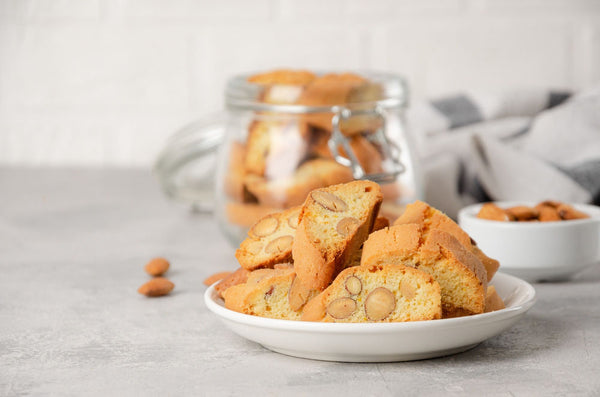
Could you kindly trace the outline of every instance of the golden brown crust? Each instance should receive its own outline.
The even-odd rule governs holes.
[[[246,282],[248,277],[249,271],[240,267],[240,268],[235,271],[221,280],[221,282],[215,286],[215,290],[220,297],[222,297],[224,291],[233,286]]]
[[[505,305],[503,301],[497,292],[494,286],[490,285],[487,289],[486,293],[485,304],[485,312],[489,312],[504,309]]]
[[[390,226],[390,222],[389,219],[383,216],[378,216],[375,220],[373,227],[372,232],[380,230],[386,228]]]
[[[476,244],[464,230],[445,214],[438,210],[421,201],[415,201],[414,203],[407,205],[406,209],[402,215],[394,223],[394,225],[413,223],[421,225],[425,234],[430,230],[438,229],[446,232],[453,236],[468,250],[477,256],[484,266],[487,274],[487,281],[490,281],[500,265],[497,260],[487,257],[476,245]]]
[[[315,322],[322,321],[326,314],[326,311],[324,299],[325,296],[323,291],[316,296],[307,302],[303,309],[301,316],[301,321],[313,321]]]
[[[487,278],[485,268],[479,259],[465,248],[455,237],[439,229],[431,229],[426,233],[421,225],[415,224],[405,224],[395,226],[372,233],[364,244],[362,257],[361,266],[386,263],[399,263],[415,267],[430,274],[440,283],[442,290],[442,303],[445,317],[460,314],[474,314],[483,312],[484,298],[484,293],[487,283]]]
[[[388,262],[390,257],[397,257],[403,260],[408,260],[416,256],[422,243],[422,231],[420,226],[416,224],[405,224],[382,229],[371,233],[363,245],[361,265],[370,265]]]
[[[379,186],[375,183],[368,181],[355,181],[346,184],[336,185],[314,191],[308,196],[302,208],[299,225],[293,247],[294,264],[298,277],[310,288],[320,291],[327,287],[334,277],[352,261],[373,226],[382,198]],[[337,225],[349,217],[355,220],[351,229],[340,229]],[[322,195],[335,201],[328,203],[323,201]],[[341,200],[343,207],[336,207],[336,200]]]

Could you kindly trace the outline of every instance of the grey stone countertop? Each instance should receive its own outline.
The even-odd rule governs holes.
[[[233,249],[219,232],[211,216],[194,214],[164,198],[155,179],[148,171],[59,169],[48,170],[0,168],[0,396],[34,395],[91,396],[100,395],[242,395],[246,396],[291,395],[363,396],[426,395],[536,396],[600,395],[600,267],[589,268],[567,283],[535,283],[538,299],[534,307],[512,328],[464,353],[423,361],[375,364],[322,362],[276,354],[229,331],[203,304],[204,278],[215,272],[236,268]],[[160,255],[170,259],[172,266],[168,276],[177,286],[168,297],[151,299],[137,294],[137,288],[148,279],[142,268],[149,258]]]

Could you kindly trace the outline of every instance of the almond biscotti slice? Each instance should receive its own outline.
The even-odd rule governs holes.
[[[391,263],[408,265],[430,274],[441,285],[443,318],[483,313],[484,309],[487,284],[487,280],[485,268],[479,259],[465,248],[454,236],[439,229],[433,229],[425,233],[422,226],[415,224],[396,225],[372,233],[364,245],[361,266]]]
[[[223,296],[227,308],[241,313],[271,318],[291,320],[299,320],[305,303],[316,294],[302,289],[300,284],[296,282],[296,275],[292,267],[270,269],[258,269],[250,273],[246,282],[231,287],[224,291]]]
[[[289,262],[292,260],[292,244],[298,224],[300,211],[300,207],[294,207],[284,211],[268,215],[262,218],[253,225],[248,232],[248,236],[240,245],[235,254],[238,261],[244,269],[250,270],[273,267],[274,264]]]
[[[494,286],[490,285],[487,289],[486,293],[485,306],[485,313],[503,309],[506,307],[502,299],[497,292]]]
[[[417,224],[422,226],[425,234],[431,229],[440,229],[452,235],[469,251],[478,257],[485,267],[487,274],[487,281],[491,280],[499,267],[499,263],[497,260],[490,258],[481,251],[477,246],[475,241],[458,225],[449,217],[440,211],[421,201],[415,201],[414,203],[407,205],[404,214],[394,221],[393,225],[410,224]]]
[[[301,319],[305,321],[340,322],[398,322],[440,319],[442,314],[440,285],[429,274],[401,264],[379,264],[377,265],[354,267],[346,269],[339,274],[331,285],[305,306]]]
[[[300,219],[292,249],[295,269],[298,277],[307,288],[320,291],[326,288],[340,271],[344,269],[351,262],[372,229],[382,200],[382,195],[379,185],[370,181],[355,181],[344,184],[336,185],[312,191],[308,196],[301,210]]]
[[[281,69],[255,75],[248,77],[248,82],[266,86],[260,98],[262,102],[276,104],[294,104],[301,94],[305,87],[317,77],[312,72],[303,70],[295,70]]]

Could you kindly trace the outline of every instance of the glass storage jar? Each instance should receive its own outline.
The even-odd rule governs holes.
[[[189,126],[173,137],[159,158],[155,168],[168,195],[190,202],[201,208],[212,207],[221,229],[234,245],[238,245],[246,236],[247,231],[259,218],[272,212],[302,204],[310,190],[357,179],[369,179],[381,184],[384,198],[380,213],[392,221],[401,213],[404,204],[422,198],[422,187],[410,137],[405,125],[404,115],[408,104],[408,92],[405,80],[397,75],[379,72],[315,73],[304,71],[282,70],[273,72],[235,76],[226,85],[226,114]],[[201,189],[214,174],[214,199],[210,200]],[[216,175],[206,161],[218,149]]]

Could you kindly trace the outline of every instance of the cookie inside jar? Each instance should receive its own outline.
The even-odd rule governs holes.
[[[409,142],[404,128],[403,115],[406,104],[406,92],[404,80],[396,76],[384,74],[348,72],[320,73],[303,70],[277,70],[238,77],[230,81],[226,95],[230,117],[217,188],[222,192],[220,217],[225,227],[240,230],[236,243],[260,217],[270,212],[301,205],[311,190],[359,179],[369,179],[381,184],[384,197],[381,213],[394,220],[402,211],[402,205],[420,197],[420,184],[414,171]]]

